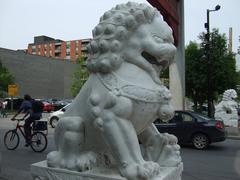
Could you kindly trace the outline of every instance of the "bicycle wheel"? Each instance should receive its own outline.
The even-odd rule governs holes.
[[[5,147],[9,150],[13,150],[17,148],[19,144],[19,140],[20,141],[18,133],[14,130],[10,130],[6,132],[4,136],[4,143]]]
[[[34,132],[31,139],[31,147],[34,152],[42,152],[46,149],[47,145],[48,141],[47,143],[47,139],[46,135],[41,132]]]

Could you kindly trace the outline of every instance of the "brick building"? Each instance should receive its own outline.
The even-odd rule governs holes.
[[[65,41],[45,36],[35,36],[34,39],[34,43],[29,44],[28,46],[27,53],[29,54],[42,56],[54,58],[67,60],[75,62],[78,57],[87,55],[87,50],[86,46],[90,41],[92,39],[85,39],[77,40]]]

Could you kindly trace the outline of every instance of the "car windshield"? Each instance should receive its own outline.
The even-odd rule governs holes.
[[[207,116],[206,115],[194,112],[193,114],[197,117],[202,119],[206,121],[213,120]]]
[[[61,109],[64,111],[65,111],[69,108],[71,103],[68,104]]]

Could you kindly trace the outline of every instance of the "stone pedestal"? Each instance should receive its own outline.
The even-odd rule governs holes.
[[[46,162],[47,161],[42,161],[31,165],[31,174],[34,180],[126,180],[126,179],[119,175],[118,171],[111,169],[94,169],[90,171],[82,172],[70,171],[70,170],[54,168],[47,167]],[[161,170],[161,175],[151,180],[181,180],[181,176],[183,169],[183,165],[181,162],[178,167],[162,167]]]
[[[225,131],[226,130],[228,135],[231,136],[239,136],[240,134],[239,128],[235,127],[228,126],[230,127],[225,127]]]

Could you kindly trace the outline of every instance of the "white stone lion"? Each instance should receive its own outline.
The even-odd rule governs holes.
[[[237,110],[238,106],[237,102],[234,100],[237,98],[237,94],[235,90],[233,89],[228,89],[223,93],[223,97],[221,102],[216,106],[215,113],[215,119],[223,121],[225,125],[230,126],[238,127],[238,114]]]
[[[129,2],[130,3],[118,5],[105,13],[101,18],[99,24],[93,29],[93,39],[88,47],[90,55],[87,61],[87,67],[91,74],[89,78],[69,108],[59,122],[55,130],[55,142],[58,150],[48,154],[47,159],[48,166],[62,168],[79,171],[85,171],[101,166],[112,167],[116,167],[122,176],[130,180],[150,179],[156,176],[160,173],[160,166],[177,166],[181,161],[179,150],[176,137],[172,135],[159,133],[153,123],[156,117],[166,121],[173,116],[174,111],[170,103],[171,95],[168,89],[161,84],[159,77],[161,70],[167,67],[174,57],[176,49],[173,44],[172,29],[163,21],[162,17],[156,9],[146,6],[148,5]],[[140,149],[139,140],[142,144],[142,152]]]

